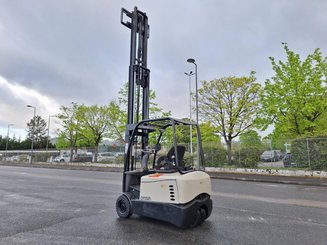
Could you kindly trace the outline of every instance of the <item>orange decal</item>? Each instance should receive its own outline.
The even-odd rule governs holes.
[[[148,176],[151,177],[159,177],[163,175],[164,174],[156,173]]]

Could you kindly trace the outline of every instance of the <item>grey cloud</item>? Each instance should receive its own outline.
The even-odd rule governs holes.
[[[327,38],[323,30],[327,29],[327,3],[322,0],[313,1],[297,0],[286,1],[282,0],[268,2],[259,0],[236,1],[193,0],[187,1],[127,1],[77,0],[63,1],[37,0],[21,1],[17,0],[7,1],[0,1],[0,75],[8,80],[36,90],[42,94],[55,99],[60,104],[67,104],[72,101],[88,104],[105,104],[117,97],[117,93],[128,77],[130,31],[120,24],[120,8],[124,7],[131,11],[135,5],[148,14],[150,27],[149,54],[148,66],[151,70],[151,88],[156,91],[158,102],[161,106],[177,115],[188,116],[188,78],[183,74],[195,68],[185,60],[190,57],[195,58],[199,69],[199,81],[232,75],[248,75],[251,70],[257,71],[258,80],[262,82],[273,74],[268,57],[273,55],[277,59],[284,59],[284,53],[281,42],[288,42],[291,49],[305,56],[319,46],[323,53],[327,53]],[[1,124],[9,123],[5,115],[0,115]],[[7,104],[8,98],[0,100],[2,105]],[[19,105],[17,101],[11,101],[9,106]],[[0,96],[5,96],[6,91],[0,91]]]

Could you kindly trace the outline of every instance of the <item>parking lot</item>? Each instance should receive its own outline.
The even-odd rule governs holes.
[[[162,222],[144,218],[134,215],[129,220],[119,219],[115,211],[115,202],[117,197],[121,192],[121,173],[73,170],[66,170],[0,166],[0,244],[176,244],[325,244],[327,221],[326,213],[327,207],[327,187],[319,187],[263,183],[213,179],[212,184],[213,213],[207,221],[199,227],[187,230],[183,230]]]

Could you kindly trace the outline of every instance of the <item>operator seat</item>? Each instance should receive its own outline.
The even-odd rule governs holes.
[[[186,149],[184,146],[178,145],[177,146],[177,151],[178,163],[175,162],[176,157],[175,150],[174,146],[169,150],[166,156],[160,156],[157,161],[156,167],[154,167],[158,170],[162,170],[164,168],[163,170],[167,171],[174,171],[177,169],[173,167],[179,166],[177,167],[183,167],[183,159]]]
[[[179,145],[177,145],[177,155],[178,161],[177,166],[182,167],[183,165],[183,160],[186,149],[185,146]],[[176,159],[175,149],[174,146],[168,151],[167,156],[167,157],[169,161],[173,161],[174,157]]]

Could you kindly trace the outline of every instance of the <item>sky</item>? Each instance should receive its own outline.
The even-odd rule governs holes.
[[[186,62],[187,58],[194,58],[198,67],[199,88],[203,80],[209,81],[217,78],[229,76],[248,76],[252,70],[256,72],[257,81],[262,84],[274,74],[269,60],[270,56],[278,60],[285,60],[285,54],[281,42],[287,42],[290,49],[298,53],[304,58],[319,47],[325,57],[327,53],[327,2],[323,0],[276,0],[272,1],[252,0],[167,0],[163,1],[145,0],[140,1],[112,0],[0,0],[0,135],[6,136],[10,124],[9,136],[24,139],[26,135],[26,124],[33,116],[33,109],[25,106],[31,105],[36,107],[36,114],[48,121],[49,117],[59,112],[60,105],[69,106],[73,102],[88,105],[105,105],[118,98],[118,92],[128,79],[130,39],[130,30],[120,23],[121,7],[133,12],[134,6],[148,15],[150,29],[150,37],[148,41],[148,67],[151,71],[150,88],[156,92],[156,102],[166,111],[171,111],[175,118],[189,117],[189,81],[184,72],[194,71],[194,65]],[[56,119],[51,117],[50,134],[53,135],[58,123]],[[195,82],[192,76],[193,92]]]

